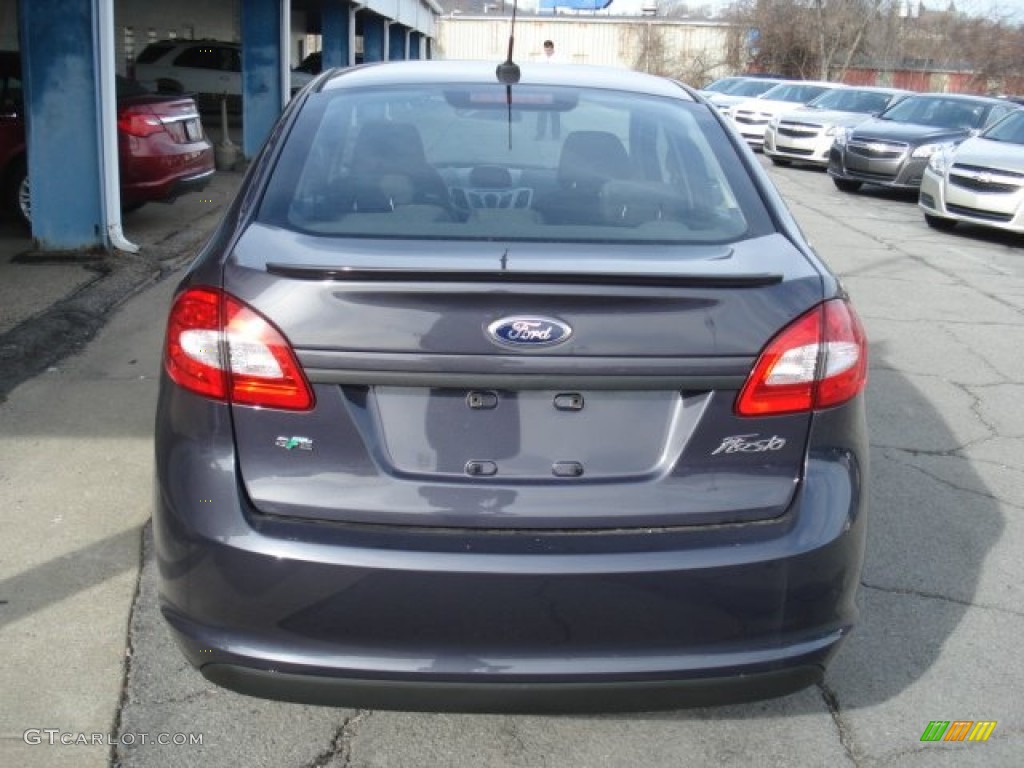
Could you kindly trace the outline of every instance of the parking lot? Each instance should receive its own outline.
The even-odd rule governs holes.
[[[831,667],[824,685],[782,699],[720,708],[623,715],[557,717],[425,714],[316,708],[250,699],[212,686],[182,660],[158,613],[147,522],[151,503],[151,435],[163,318],[174,286],[173,271],[124,302],[90,345],[19,386],[0,405],[0,632],[3,645],[0,764],[26,766],[269,766],[340,766],[418,768],[449,766],[649,767],[723,765],[792,766],[1017,766],[1024,751],[1024,664],[1016,652],[1024,629],[1024,410],[1024,241],[963,227],[950,234],[929,230],[912,199],[884,192],[841,194],[821,171],[772,167],[770,172],[812,243],[843,279],[865,322],[870,339],[871,519],[859,625]],[[921,742],[922,733],[931,721],[996,721],[988,742]],[[25,737],[28,729],[75,734],[113,731],[105,743],[61,745]],[[179,269],[182,259],[167,253],[167,265]],[[197,228],[212,221],[193,215]]]

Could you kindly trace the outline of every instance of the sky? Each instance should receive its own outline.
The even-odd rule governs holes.
[[[1024,0],[953,0],[958,8],[964,11],[981,16],[1004,18],[1017,23],[1024,23]],[[657,2],[657,0],[614,0],[608,11],[624,14],[639,14],[643,5]],[[730,4],[732,0],[683,0],[693,6],[707,5],[716,8],[721,8]],[[925,5],[937,10],[943,9],[948,6],[950,0],[922,0]],[[520,0],[520,8],[535,8],[538,0]]]
[[[1017,22],[1024,22],[1024,0],[958,0],[957,7],[967,12],[984,16],[990,16],[994,14],[997,18],[1010,17]],[[947,0],[930,0],[933,3],[943,3]],[[929,0],[925,1],[928,6]]]
[[[1002,0],[1002,2],[995,4],[995,8],[1002,10],[1011,14],[1014,20],[1024,24],[1024,0]],[[993,7],[987,4],[982,7]]]

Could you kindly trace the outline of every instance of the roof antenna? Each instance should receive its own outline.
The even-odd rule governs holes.
[[[519,83],[521,74],[519,66],[513,61],[514,39],[514,29],[517,11],[518,0],[514,0],[508,45],[507,59],[496,67],[496,76],[498,81],[506,86],[507,121],[508,133],[508,144],[510,151],[512,148],[512,134],[511,85]]]
[[[499,82],[508,86],[516,84],[520,81],[520,68],[513,60],[514,38],[514,29],[516,17],[518,0],[514,0],[508,47],[507,59],[496,67],[496,75]]]

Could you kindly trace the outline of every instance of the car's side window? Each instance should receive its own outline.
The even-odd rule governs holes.
[[[242,72],[240,51],[232,47],[224,47],[219,49],[220,59],[220,68],[226,71],[235,72]]]
[[[998,106],[993,108],[985,124],[985,127],[993,125],[1015,109],[1012,107],[1002,107]]]
[[[222,69],[219,49],[206,45],[199,45],[185,49],[174,61],[175,66],[217,70]]]

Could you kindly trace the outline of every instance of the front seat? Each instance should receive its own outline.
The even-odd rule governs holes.
[[[387,121],[371,121],[363,125],[353,147],[352,171],[347,198],[351,199],[350,210],[367,212],[391,210],[400,205],[421,204],[448,207],[448,189],[439,172],[427,162],[420,133],[412,124]]]
[[[599,224],[604,222],[600,196],[602,188],[607,181],[626,181],[634,176],[630,159],[620,139],[614,133],[588,130],[569,133],[564,142],[557,172],[558,191],[537,205],[548,224]]]

